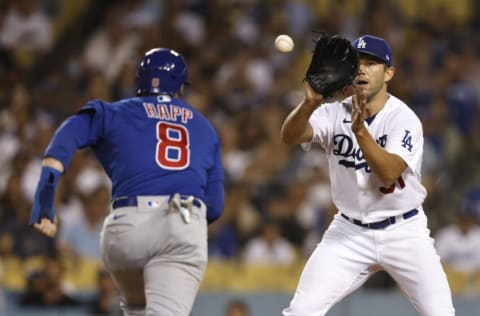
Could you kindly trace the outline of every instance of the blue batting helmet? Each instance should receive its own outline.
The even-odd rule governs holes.
[[[178,92],[182,84],[187,83],[187,66],[183,57],[176,51],[166,48],[155,48],[145,53],[145,55],[137,68],[136,77],[136,91],[137,95],[152,94],[164,94],[173,95]]]

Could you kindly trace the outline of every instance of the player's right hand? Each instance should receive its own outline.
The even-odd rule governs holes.
[[[367,116],[366,107],[366,97],[361,89],[356,89],[356,93],[352,97],[352,111],[351,122],[352,120],[351,128],[354,133],[356,133],[365,128],[364,120]]]
[[[58,228],[58,219],[56,215],[53,222],[50,219],[46,218],[41,218],[40,223],[34,223],[33,226],[36,230],[49,237],[53,238],[56,236]]]

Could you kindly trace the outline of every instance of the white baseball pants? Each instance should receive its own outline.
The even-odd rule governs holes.
[[[421,316],[451,316],[455,314],[452,302],[451,292],[439,258],[434,247],[424,212],[420,211],[417,215],[400,223],[394,224],[382,230],[376,230],[357,226],[337,214],[318,245],[308,260],[303,271],[295,294],[288,307],[283,312],[283,316],[323,316],[331,309],[333,305],[358,288],[374,273],[381,269],[385,270],[395,281],[415,307]]]

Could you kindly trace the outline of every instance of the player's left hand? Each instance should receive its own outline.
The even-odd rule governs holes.
[[[342,90],[343,88],[352,84],[358,73],[359,65],[359,56],[357,50],[352,46],[351,42],[347,39],[338,35],[333,35],[322,33],[316,41],[310,63],[305,76],[305,79],[315,91],[326,99],[333,97],[338,97],[338,90]],[[343,90],[340,94],[344,94]]]
[[[352,97],[352,107],[351,122],[352,120],[351,128],[354,133],[356,133],[365,127],[364,122],[366,115],[366,97],[364,93],[363,93],[361,89],[355,89],[355,92]]]
[[[53,238],[56,236],[58,228],[58,220],[57,216],[55,216],[53,222],[50,219],[46,218],[41,218],[40,222],[38,223],[33,224],[33,226],[36,230],[49,237]]]

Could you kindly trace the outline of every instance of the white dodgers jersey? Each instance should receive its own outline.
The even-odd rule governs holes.
[[[351,120],[352,102],[350,98],[337,102],[324,104],[313,112],[309,120],[314,134],[312,142],[319,143],[325,149],[329,163],[329,171],[333,200],[339,211],[350,217],[358,219],[365,223],[374,222],[393,216],[400,215],[415,208],[420,208],[426,196],[426,191],[421,182],[421,170],[423,151],[423,134],[422,125],[418,117],[404,102],[389,94],[388,101],[369,123],[365,123],[369,132],[379,145],[388,152],[400,156],[408,166],[395,183],[388,187],[373,173],[367,163],[351,129]],[[303,149],[309,150],[310,143],[302,144]]]

